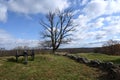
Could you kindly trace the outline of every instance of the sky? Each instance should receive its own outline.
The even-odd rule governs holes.
[[[61,46],[65,48],[82,47],[97,47],[102,46],[103,43],[111,39],[116,40],[120,40],[120,0],[0,0],[0,48],[12,49],[13,48],[19,46],[26,46],[33,47],[38,46],[39,41],[41,41],[40,34],[41,36],[40,32],[42,31],[42,27],[39,23],[40,19],[44,16],[50,11],[54,11],[59,8],[61,11],[72,7],[74,10],[74,12],[73,12],[75,16],[74,19],[73,18],[75,24],[78,24],[77,28],[76,26],[76,31],[74,32],[73,33],[75,37],[73,37],[73,41],[68,44],[64,45]]]

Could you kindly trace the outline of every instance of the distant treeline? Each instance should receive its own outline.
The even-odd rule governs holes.
[[[96,47],[95,52],[97,52],[98,54],[98,52],[101,53],[107,54],[110,55],[120,55],[120,44],[114,44],[116,45],[104,46],[102,47],[97,49]]]
[[[58,49],[57,52],[61,52],[74,53],[93,53],[91,52],[98,53],[102,53],[110,55],[120,55],[120,42],[111,40],[107,41],[102,47],[86,48],[68,48]],[[17,51],[21,54],[22,53],[24,52],[24,49],[19,50],[21,49],[16,49],[14,50],[0,50],[0,57],[3,56],[15,56]],[[50,53],[53,51],[50,49],[34,49],[34,53],[37,54],[41,53],[42,54],[46,53]],[[30,53],[31,51],[31,49],[28,49],[27,52]]]
[[[97,48],[65,48],[63,49],[58,49],[57,52],[61,52],[74,53],[86,53],[95,52],[95,49]],[[21,54],[22,52],[23,54],[24,50],[1,50],[0,53],[0,57],[5,56],[15,56],[17,51]],[[36,49],[34,50],[35,54],[37,54],[41,53],[42,54],[46,53],[50,53],[53,51],[50,49]],[[28,54],[31,50],[27,50]]]
[[[95,48],[94,52],[105,53],[103,54],[114,55],[120,55],[120,41],[110,40],[108,41],[104,44],[103,45],[101,48]]]
[[[76,53],[88,53],[95,52],[95,50],[97,47],[93,48],[69,48],[59,49],[56,51],[61,52]]]
[[[23,53],[25,50],[0,50],[0,57],[7,56],[15,56],[17,52],[19,54],[23,54]],[[39,51],[41,50],[34,50],[35,53],[37,54],[43,50]],[[26,50],[28,53],[32,52],[32,50]]]

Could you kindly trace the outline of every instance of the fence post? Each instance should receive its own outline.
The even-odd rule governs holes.
[[[18,60],[18,51],[16,51],[16,63]]]
[[[35,54],[33,49],[32,52],[31,56],[33,61],[34,61],[34,58]]]
[[[27,51],[24,51],[24,60],[25,58],[24,64],[27,64],[28,62],[28,55]]]

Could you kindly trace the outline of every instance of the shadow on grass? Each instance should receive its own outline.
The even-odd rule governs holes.
[[[26,64],[24,58],[19,58],[17,62],[15,58],[8,58],[7,61],[10,62],[23,64]],[[29,58],[28,57],[28,61],[33,61],[33,59]]]
[[[103,72],[101,76],[98,77],[98,80],[111,80],[109,77],[108,73],[106,72],[107,73]]]

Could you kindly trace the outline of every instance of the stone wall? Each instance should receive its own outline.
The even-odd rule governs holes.
[[[111,62],[103,62],[99,60],[90,60],[86,58],[82,57],[74,56],[69,54],[65,54],[61,56],[65,56],[78,62],[81,63],[85,64],[89,66],[98,68],[102,70],[107,71],[108,75],[108,80],[120,80],[120,65],[116,65]],[[58,55],[60,55],[59,53]]]

